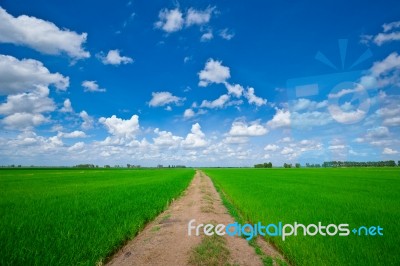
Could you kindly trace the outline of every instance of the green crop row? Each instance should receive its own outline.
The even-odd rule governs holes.
[[[256,223],[260,221],[264,224],[290,223],[315,224],[319,222],[326,225],[346,223],[350,225],[350,230],[363,226],[382,226],[384,236],[356,235],[351,232],[349,236],[305,236],[301,235],[288,237],[284,242],[280,236],[267,237],[268,241],[274,244],[292,264],[299,265],[400,265],[399,240],[400,229],[398,225],[400,220],[400,169],[379,168],[347,169],[205,169],[206,174],[210,176],[214,183],[241,215],[245,221]]]
[[[155,218],[174,198],[178,197],[188,185],[194,174],[194,169],[154,170],[80,170],[53,169],[51,170],[0,170],[0,265],[94,265],[103,261],[126,242],[138,233],[147,222]]]

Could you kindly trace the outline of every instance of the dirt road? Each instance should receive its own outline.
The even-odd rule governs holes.
[[[234,222],[234,219],[229,215],[211,181],[204,173],[198,171],[188,188],[182,197],[172,203],[168,210],[159,215],[154,221],[147,225],[145,229],[136,237],[120,250],[111,260],[107,265],[206,265],[212,263],[218,265],[262,265],[261,259],[255,252],[253,247],[249,246],[248,242],[242,238],[225,236],[213,243],[203,241],[209,236],[188,236],[188,222],[193,219],[196,220],[195,224],[205,223],[222,224],[228,224]],[[216,259],[206,252],[213,252],[213,250],[206,249],[214,249]]]

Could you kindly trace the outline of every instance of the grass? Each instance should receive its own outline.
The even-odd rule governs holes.
[[[193,248],[189,260],[189,265],[200,266],[218,266],[229,265],[228,260],[229,260],[230,252],[226,246],[225,239],[221,236],[215,234],[211,236],[205,236],[199,245]]]
[[[7,170],[1,169],[0,176],[0,265],[93,265],[103,262],[106,258],[139,232],[145,224],[156,217],[173,199],[178,197],[188,185],[194,174],[194,170],[190,169],[158,170],[98,170],[66,169],[38,170],[24,169]]]
[[[320,221],[324,224],[336,223],[350,223],[350,229],[361,226],[375,226],[379,225],[384,228],[384,236],[356,236],[352,234],[346,237],[300,236],[287,238],[284,242],[280,237],[269,237],[267,240],[275,245],[291,263],[298,265],[400,265],[400,258],[398,247],[400,246],[398,222],[400,218],[400,168],[349,168],[345,169],[205,169],[206,174],[210,176],[215,184],[225,195],[245,221],[252,222],[260,221],[264,224],[275,223],[291,223],[316,224]]]

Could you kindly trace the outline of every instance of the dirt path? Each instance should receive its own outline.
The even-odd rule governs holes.
[[[188,236],[188,222],[193,219],[196,219],[195,226],[201,223],[228,224],[234,222],[233,218],[229,215],[211,181],[209,177],[198,171],[190,185],[183,196],[172,203],[169,209],[161,214],[152,222],[136,237],[120,250],[111,260],[107,265],[186,265],[195,264],[200,265],[205,263],[199,260],[198,256],[193,263],[193,250],[201,245],[205,236]],[[261,259],[249,245],[245,239],[237,237],[230,237],[224,236],[223,245],[227,255],[224,259],[226,263],[237,265],[262,265]]]

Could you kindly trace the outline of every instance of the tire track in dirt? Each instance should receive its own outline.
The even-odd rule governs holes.
[[[194,260],[194,250],[201,245],[205,236],[195,236],[192,231],[192,236],[188,236],[188,224],[190,220],[195,219],[196,226],[201,223],[226,224],[233,223],[234,219],[229,215],[209,177],[200,171],[197,171],[194,178],[188,188],[180,198],[173,202],[167,210],[161,214],[133,239],[129,242],[118,252],[117,252],[107,264],[108,265],[207,265],[207,261],[202,261]],[[227,255],[220,265],[263,265],[260,258],[244,238],[223,236],[222,246],[228,250]]]

